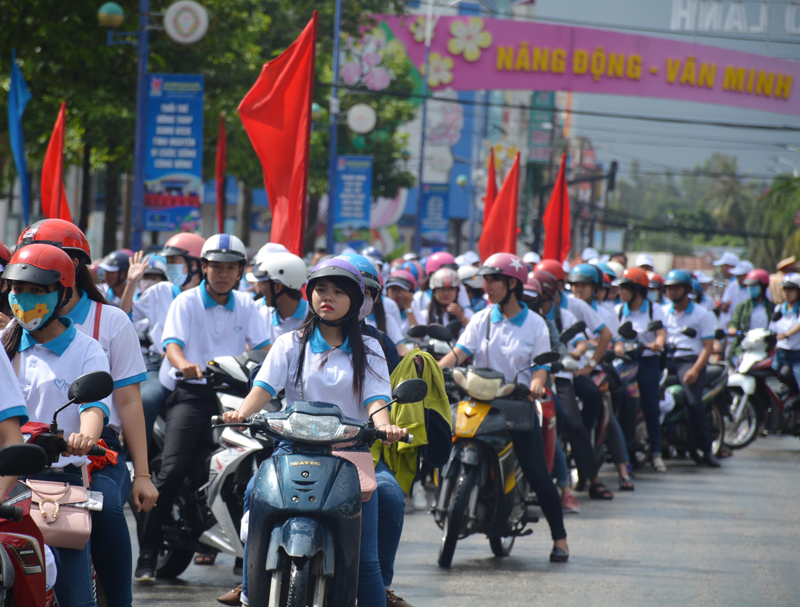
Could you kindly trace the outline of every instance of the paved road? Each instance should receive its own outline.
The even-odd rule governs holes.
[[[657,476],[648,470],[639,474],[635,493],[618,493],[612,502],[590,502],[585,494],[579,496],[583,512],[566,518],[572,560],[563,566],[547,562],[551,544],[545,520],[535,526],[534,536],[518,539],[510,558],[493,559],[486,539],[473,537],[459,543],[451,570],[441,571],[436,564],[440,532],[429,515],[418,513],[407,516],[396,568],[395,591],[416,607],[449,607],[455,605],[487,607],[546,604],[550,607],[565,605],[632,607],[671,605],[711,606],[800,605],[800,441],[796,438],[763,438],[725,462],[721,470],[700,469],[690,461],[667,461],[670,473]],[[191,566],[181,580],[133,590],[135,606],[195,605],[201,607],[218,605],[214,598],[238,582],[232,572],[233,558],[219,557],[216,567]],[[604,468],[604,479],[614,485],[611,467]]]

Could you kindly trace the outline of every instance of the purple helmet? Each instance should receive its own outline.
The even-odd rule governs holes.
[[[352,263],[340,258],[335,257],[321,261],[314,267],[309,276],[307,286],[307,291],[309,302],[310,303],[315,281],[322,278],[335,277],[344,278],[352,281],[358,286],[358,290],[361,298],[354,302],[351,301],[351,310],[355,309],[359,310],[364,302],[364,282],[363,277],[358,269]]]

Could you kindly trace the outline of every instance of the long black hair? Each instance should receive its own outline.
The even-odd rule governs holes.
[[[428,324],[438,323],[439,324],[443,324],[443,318],[446,311],[446,306],[444,313],[442,310],[443,306],[436,300],[435,293],[436,289],[432,290],[428,308]]]
[[[386,331],[386,314],[385,309],[380,291],[372,289],[376,294],[373,305],[372,312],[374,315],[377,327],[381,331],[385,333]]]
[[[84,263],[79,263],[76,273],[76,288],[73,292],[73,296],[80,298],[80,294],[76,291],[80,290],[85,292],[90,300],[100,303],[107,304],[107,300],[99,289],[99,279]]]
[[[374,370],[369,367],[367,355],[378,355],[365,345],[361,333],[361,322],[357,319],[360,306],[356,306],[357,302],[361,299],[359,289],[353,281],[342,277],[334,276],[324,277],[347,294],[350,299],[351,305],[345,322],[339,326],[342,338],[348,340],[353,352],[351,359],[353,370],[352,390],[362,400],[367,368],[374,374]],[[306,347],[319,323],[318,317],[313,312],[308,315],[295,336],[301,346],[297,365],[298,371],[295,380],[295,385],[301,385],[304,365]],[[310,281],[307,290],[307,295],[311,305],[313,291],[316,281]],[[325,357],[319,368],[320,371],[327,360]]]

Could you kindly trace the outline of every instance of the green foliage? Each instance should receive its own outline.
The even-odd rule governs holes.
[[[758,267],[772,269],[779,260],[790,255],[800,255],[800,230],[797,223],[800,212],[800,178],[784,175],[774,179],[769,189],[756,203],[757,213],[754,214],[754,231],[769,234],[771,238],[763,239],[752,239],[749,248],[753,263]]]

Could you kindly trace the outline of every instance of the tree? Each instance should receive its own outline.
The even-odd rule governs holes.
[[[773,269],[779,260],[787,256],[800,254],[800,230],[797,225],[800,220],[800,178],[783,175],[774,179],[768,191],[757,200],[758,212],[754,218],[753,230],[762,234],[768,234],[769,238],[750,238],[748,250],[751,254],[751,261],[758,267]]]

